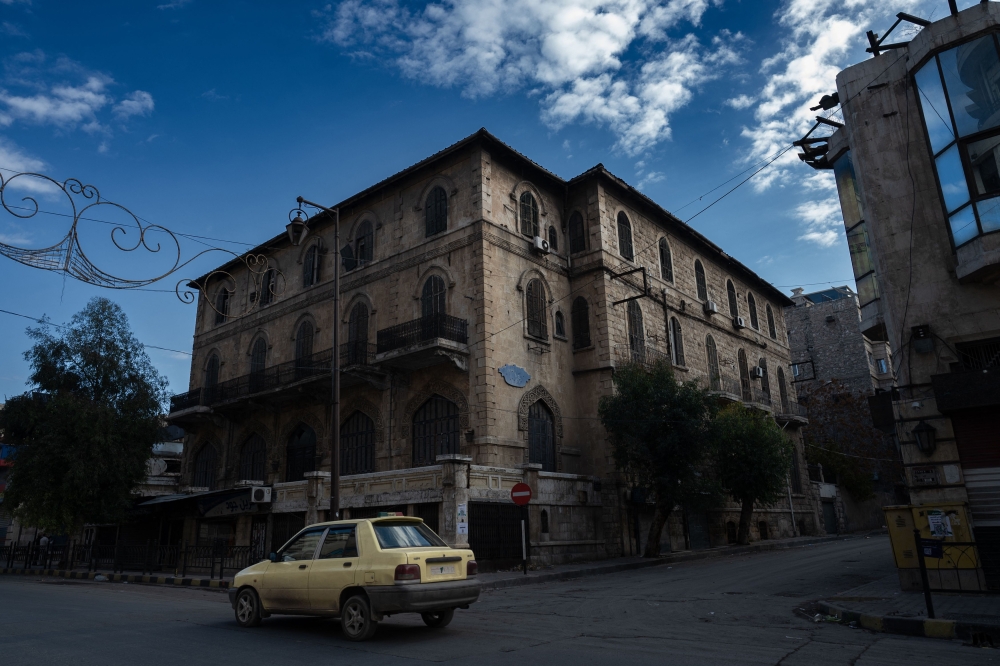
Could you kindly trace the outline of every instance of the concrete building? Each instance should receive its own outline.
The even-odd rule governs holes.
[[[993,2],[979,4],[934,22],[915,21],[924,27],[907,43],[894,34],[883,53],[878,36],[870,33],[874,58],[845,69],[837,76],[837,93],[845,121],[826,139],[808,135],[801,143],[806,161],[819,168],[834,169],[862,305],[862,330],[884,328],[898,376],[899,391],[885,394],[878,419],[895,431],[901,446],[912,501],[918,505],[969,503],[974,538],[982,561],[981,572],[990,588],[1000,588],[1000,390],[1000,296],[995,283],[1000,274],[1000,111],[1000,6]]]
[[[190,432],[184,447],[182,487],[194,500],[178,500],[176,507],[199,505],[196,515],[186,514],[185,541],[278,545],[301,525],[325,518],[330,490],[330,375],[332,326],[342,327],[341,491],[344,516],[361,517],[390,509],[421,516],[451,544],[471,543],[480,559],[520,559],[520,511],[509,502],[509,488],[522,480],[533,488],[529,533],[534,561],[611,557],[640,547],[650,513],[616,474],[597,411],[599,397],[612,391],[612,373],[619,362],[669,357],[681,378],[702,381],[721,397],[771,411],[796,443],[804,415],[787,380],[790,358],[783,313],[789,298],[601,165],[567,181],[553,175],[483,130],[339,203],[342,248],[333,247],[332,217],[318,215],[304,243],[294,247],[284,233],[200,279],[190,391],[173,398],[169,420]],[[702,514],[675,512],[664,544],[678,550],[725,543],[738,511],[725,508]],[[798,491],[785,505],[761,509],[755,521],[762,538],[820,531],[816,498]],[[333,322],[331,278],[340,257],[342,318]],[[252,486],[270,487],[270,501],[249,502]],[[800,445],[792,480],[805,477]]]

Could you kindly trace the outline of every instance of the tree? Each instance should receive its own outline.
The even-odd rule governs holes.
[[[892,438],[873,427],[867,397],[853,392],[845,385],[838,382],[832,382],[810,392],[808,399],[809,425],[804,431],[807,461],[822,464],[824,472],[829,470],[835,474],[838,482],[858,502],[874,497],[875,477],[896,484],[903,484],[903,467]]]
[[[793,446],[775,422],[767,414],[733,403],[718,414],[712,422],[712,438],[714,445],[717,477],[725,492],[742,505],[737,540],[741,544],[748,543],[750,522],[755,504],[772,504],[786,492],[786,475],[792,460]]]
[[[692,382],[681,383],[675,379],[671,366],[666,361],[659,361],[648,368],[636,363],[617,367],[614,376],[615,394],[600,398],[599,417],[609,436],[617,469],[636,484],[651,491],[655,501],[655,511],[643,557],[659,556],[662,530],[674,507],[685,500],[695,501],[711,490],[699,471],[706,459],[708,424],[713,404],[706,391],[699,388]]]
[[[75,530],[87,523],[118,522],[131,505],[133,488],[145,478],[147,462],[160,428],[160,416],[166,396],[166,381],[156,372],[139,341],[133,336],[125,314],[118,305],[105,298],[94,298],[56,334],[48,322],[26,331],[35,344],[24,354],[30,365],[29,391],[9,399],[0,414],[0,426],[6,442],[18,446],[4,498],[21,522],[51,531]]]

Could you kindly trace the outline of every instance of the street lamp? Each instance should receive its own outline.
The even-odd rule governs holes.
[[[300,206],[292,211],[297,214],[285,227],[292,245],[300,245],[309,233],[308,219],[303,220],[301,206],[306,205],[327,212],[334,217],[335,236],[334,245],[337,258],[334,269],[334,275],[332,363],[331,465],[331,473],[330,520],[338,520],[340,516],[340,491],[339,487],[340,467],[340,441],[339,437],[340,407],[339,331],[340,315],[339,274],[340,265],[339,256],[340,245],[339,222],[339,209],[333,209],[311,202],[299,196],[296,200]]]
[[[936,445],[936,429],[922,420],[914,427],[912,432],[916,442],[917,448],[926,455],[930,455],[934,452]]]

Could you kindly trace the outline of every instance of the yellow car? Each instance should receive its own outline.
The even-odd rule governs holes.
[[[236,573],[229,595],[238,623],[245,627],[254,627],[271,614],[288,614],[339,617],[344,635],[352,641],[366,640],[374,634],[378,621],[394,613],[418,612],[429,627],[445,627],[451,620],[456,608],[466,608],[480,597],[480,585],[476,579],[478,568],[472,550],[451,548],[418,517],[389,516],[379,518],[339,521],[310,525],[301,531],[268,559]]]

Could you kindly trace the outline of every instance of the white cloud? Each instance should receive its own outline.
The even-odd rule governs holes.
[[[651,171],[642,177],[636,185],[636,189],[642,190],[650,184],[661,182],[665,179],[665,175],[663,173],[655,171]]]
[[[2,33],[12,37],[28,37],[28,34],[18,25],[8,21],[0,22],[0,33]]]
[[[23,120],[40,124],[51,124],[62,127],[82,125],[86,127],[96,127],[96,113],[110,102],[110,98],[106,93],[107,86],[112,82],[108,77],[93,75],[80,85],[56,85],[43,92],[32,95],[15,95],[4,89],[0,89],[0,104],[6,105],[5,116],[11,120]]]
[[[0,135],[0,175],[5,181],[9,181],[10,190],[17,190],[31,194],[55,194],[59,189],[48,181],[26,176],[11,178],[17,173],[44,173],[48,165],[42,160],[27,153],[14,143]]]
[[[725,104],[733,108],[740,110],[748,108],[756,102],[756,98],[743,94],[742,94],[734,98],[726,99]]]
[[[158,5],[157,4],[157,9],[162,10],[180,9],[192,2],[192,0],[171,0],[170,2]]]
[[[829,247],[835,245],[842,236],[843,220],[839,200],[836,196],[830,196],[825,198],[806,202],[797,206],[795,210],[796,216],[804,223],[805,231],[798,239],[815,243],[823,247]]]
[[[316,14],[328,20],[321,38],[365,57],[378,56],[394,64],[408,78],[440,87],[458,87],[470,98],[520,91],[540,95],[543,122],[557,129],[571,122],[593,123],[610,128],[618,138],[617,147],[632,156],[671,136],[670,116],[688,103],[700,85],[721,75],[726,67],[739,62],[738,49],[742,36],[724,32],[704,44],[692,34],[671,37],[669,33],[683,24],[699,26],[705,12],[722,0],[444,0],[417,9],[394,0],[345,0]]]
[[[114,106],[114,113],[117,118],[121,120],[125,120],[132,116],[145,116],[150,114],[154,108],[154,101],[151,94],[142,90],[137,90],[127,95],[124,99]]]

